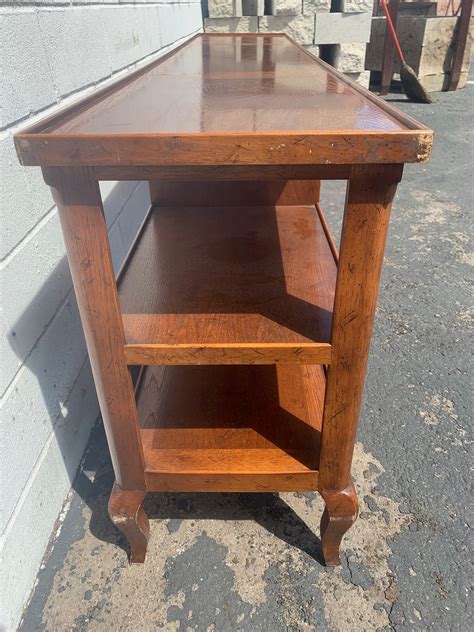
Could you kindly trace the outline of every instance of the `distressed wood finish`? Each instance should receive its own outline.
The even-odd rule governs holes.
[[[402,170],[400,166],[379,167],[375,170],[368,170],[362,166],[354,169],[348,184],[345,213],[342,231],[331,340],[332,346],[332,361],[328,373],[322,432],[322,441],[319,482],[319,490],[327,504],[327,512],[323,522],[323,546],[327,563],[339,563],[337,550],[342,536],[355,519],[357,511],[357,499],[351,483],[351,462],[361,403],[370,342],[391,207],[397,184],[401,178]]]
[[[150,182],[150,196],[152,203],[163,207],[176,206],[278,206],[297,205],[314,205],[319,202],[320,194],[320,180],[288,180],[261,182],[253,181],[224,182],[202,181],[177,182],[163,180]]]
[[[282,34],[253,36],[233,34],[224,38],[202,33],[177,49],[174,54],[152,64],[134,75],[18,134],[14,142],[24,165],[74,165],[130,167],[134,166],[279,165],[284,164],[305,165],[412,162],[427,161],[431,150],[432,131],[351,82]]]
[[[131,365],[201,365],[208,364],[215,365],[238,364],[320,364],[329,365],[331,361],[331,345],[327,343],[302,343],[297,345],[286,343],[265,343],[191,344],[152,344],[148,343],[143,345],[131,344],[125,345],[124,349],[127,362]]]
[[[224,182],[237,181],[241,182],[270,181],[278,182],[292,180],[344,180],[348,178],[352,167],[350,164],[324,165],[276,164],[278,165],[222,165],[208,166],[204,165],[146,166],[101,166],[90,168],[97,180],[134,180],[149,181],[152,188],[157,180],[177,182],[190,181]]]
[[[432,142],[432,131],[403,130],[378,132],[370,131],[349,132],[344,131],[322,132],[303,131],[299,133],[222,133],[201,133],[193,135],[177,134],[162,134],[142,135],[132,138],[118,134],[100,137],[93,141],[94,135],[85,136],[37,134],[16,136],[16,148],[25,166],[44,165],[79,166],[85,164],[95,167],[117,165],[121,167],[146,165],[151,166],[178,166],[184,164],[191,166],[228,165],[335,164],[427,162],[431,154]]]
[[[318,363],[329,364],[331,360],[330,335],[336,268],[331,250],[314,206],[249,207],[219,206],[204,207],[158,207],[154,209],[120,284],[120,300],[126,340],[125,354],[129,363],[141,364]],[[178,243],[180,256],[175,256]]]
[[[321,523],[322,548],[327,565],[339,565],[341,539],[357,517],[358,503],[351,477],[351,464],[391,204],[405,162],[426,162],[430,156],[433,131],[352,82],[282,34],[200,34],[162,58],[16,135],[15,144],[23,165],[40,165],[56,200],[116,478],[109,504],[110,517],[130,543],[133,563],[145,560],[149,526],[141,505],[147,491],[244,492],[319,491],[327,505]],[[153,204],[115,281],[98,184],[99,180],[148,180]],[[320,180],[349,180],[339,255],[319,202]]]
[[[98,183],[91,179],[87,168],[45,170],[45,179],[51,187],[58,210],[77,301],[83,327],[117,483],[123,489],[145,489],[143,460],[133,388],[124,353],[125,340],[107,232]]]
[[[143,563],[145,559],[147,546],[149,535],[149,521],[141,505],[146,494],[144,490],[122,490],[115,482],[108,504],[109,515],[112,521],[123,534],[126,538],[130,546],[130,563]]]
[[[323,555],[327,566],[337,566],[341,564],[340,557],[340,545],[344,535],[357,519],[359,507],[357,497],[352,480],[345,489],[337,492],[322,490],[320,492],[326,504],[321,520],[320,532],[323,550]]]

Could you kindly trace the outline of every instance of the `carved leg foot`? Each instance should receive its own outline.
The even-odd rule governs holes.
[[[131,551],[130,558],[130,563],[143,563],[145,559],[148,539],[149,535],[149,522],[141,504],[147,492],[140,490],[122,490],[115,482],[109,501],[109,515],[112,521],[125,536],[130,546]]]
[[[323,555],[327,566],[337,566],[341,564],[339,550],[342,538],[348,529],[350,528],[357,518],[358,512],[358,501],[352,481],[349,486],[343,491],[320,491],[326,505],[321,521],[320,531],[323,550]]]

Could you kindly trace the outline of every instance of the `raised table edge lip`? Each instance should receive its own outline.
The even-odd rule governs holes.
[[[45,127],[71,116],[149,71],[197,38],[243,36],[237,33],[219,34],[206,34],[198,33],[173,50],[132,73],[24,129],[15,135],[14,140],[20,162],[25,166],[114,166],[118,167],[135,166],[222,165],[246,165],[304,164],[309,165],[427,162],[430,157],[433,138],[433,131],[349,79],[296,43],[286,34],[252,34],[256,37],[283,37],[335,77],[353,89],[385,113],[393,117],[408,129],[383,131],[365,130],[303,130],[256,132],[226,132],[154,133],[141,132],[122,134],[64,134],[44,133]]]

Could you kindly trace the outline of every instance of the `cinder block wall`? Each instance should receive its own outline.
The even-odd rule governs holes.
[[[366,87],[369,85],[369,74],[364,67],[366,44],[370,38],[371,19],[374,0],[203,0],[204,30],[208,32],[258,32],[262,33],[281,32],[286,33],[307,49],[309,53],[326,61],[355,81]]]
[[[0,496],[1,598],[0,629],[15,630],[27,600],[46,547],[82,455],[92,426],[99,413],[56,211],[47,186],[43,182],[39,168],[21,168],[15,154],[11,137],[26,123],[47,114],[127,71],[156,57],[202,28],[200,0],[49,0],[2,2],[0,6],[0,49],[2,118],[1,123],[0,258],[1,300],[1,423]],[[114,264],[118,269],[149,204],[147,185],[129,182],[103,184],[102,189],[109,228]]]

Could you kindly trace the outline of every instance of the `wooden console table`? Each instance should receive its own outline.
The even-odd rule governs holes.
[[[109,505],[110,517],[129,539],[132,562],[144,562],[149,526],[141,504],[147,492],[278,492],[318,490],[326,503],[320,532],[326,564],[338,565],[341,538],[357,517],[358,504],[351,478],[351,463],[390,209],[404,163],[428,161],[433,132],[344,77],[283,35],[198,35],[159,60],[15,136],[21,164],[41,166],[57,205],[116,478]],[[98,183],[102,180],[149,180],[152,206],[116,281]],[[348,180],[340,256],[319,205],[319,186],[322,179]],[[131,367],[141,367],[133,380]]]

